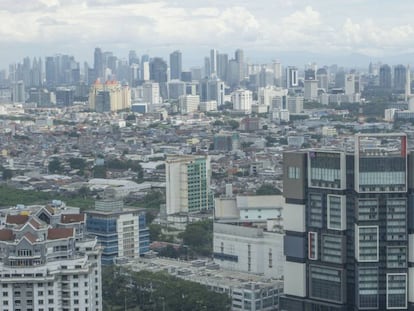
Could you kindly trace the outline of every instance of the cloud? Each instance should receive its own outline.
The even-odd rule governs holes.
[[[385,4],[388,11],[381,11],[380,6],[373,14],[372,7],[376,2],[372,0],[323,0],[312,2],[301,0],[263,0],[258,7],[257,2],[242,0],[214,0],[204,1],[182,0],[10,0],[0,0],[0,19],[2,23],[0,30],[0,44],[23,43],[27,46],[49,46],[91,49],[99,45],[115,45],[133,48],[146,49],[174,46],[174,48],[186,47],[190,49],[200,47],[224,49],[237,47],[279,51],[302,51],[332,53],[345,50],[371,54],[400,52],[406,50],[410,50],[414,42],[414,24],[409,14],[400,6]],[[406,11],[414,7],[414,4],[407,3]]]

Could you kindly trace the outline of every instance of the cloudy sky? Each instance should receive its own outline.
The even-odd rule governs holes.
[[[291,53],[307,58],[303,62],[312,61],[312,57],[332,60],[337,55],[366,55],[369,59],[382,60],[392,56],[414,53],[414,20],[412,16],[414,1],[410,0],[255,0],[111,0],[0,0],[0,67],[14,61],[20,61],[23,56],[42,56],[63,53],[75,55],[78,61],[92,61],[94,47],[99,46],[104,50],[114,51],[119,57],[126,57],[129,50],[134,49],[140,55],[144,53],[164,56],[176,49],[182,50],[185,65],[192,65],[196,62],[202,63],[203,56],[213,47],[221,51],[231,53],[237,48],[243,48],[251,60],[282,59]]]

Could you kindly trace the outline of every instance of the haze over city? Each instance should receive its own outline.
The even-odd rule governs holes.
[[[68,53],[80,60],[92,61],[92,48],[99,46],[120,56],[132,49],[151,55],[167,56],[172,50],[179,49],[183,52],[185,66],[199,65],[205,52],[212,47],[227,53],[238,47],[243,48],[252,61],[267,61],[271,59],[281,59],[284,63],[303,64],[310,61],[354,65],[366,64],[369,60],[395,63],[400,62],[407,63],[412,57],[414,38],[414,28],[411,13],[414,8],[414,3],[408,0],[394,1],[357,0],[345,1],[294,1],[275,0],[258,2],[236,0],[224,1],[192,1],[188,0],[166,1],[95,0],[88,1],[78,0],[63,1],[54,0],[3,0],[0,4],[0,17],[2,21],[0,32],[0,42],[3,47],[0,52],[1,65],[4,69],[8,64],[29,55],[42,57],[59,53]]]

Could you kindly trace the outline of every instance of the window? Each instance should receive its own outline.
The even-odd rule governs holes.
[[[387,309],[403,309],[407,308],[407,273],[387,273],[387,282],[386,286],[387,292],[386,297],[387,305]]]
[[[343,241],[343,237],[339,235],[322,235],[322,253],[321,257],[322,261],[341,264],[343,261],[343,255],[342,251],[344,242]]]
[[[318,228],[322,228],[323,221],[322,216],[323,218],[322,207],[323,199],[322,194],[315,193],[311,193],[309,196],[309,214],[310,212],[309,219],[309,226]]]
[[[378,199],[376,198],[371,198],[369,199],[359,199],[358,202],[358,220],[361,221],[367,221],[378,220]]]
[[[356,226],[356,233],[355,237],[356,241],[356,257],[359,262],[377,262],[379,258],[379,239],[378,226]]]
[[[312,260],[317,260],[318,258],[318,236],[317,232],[308,232],[308,258]]]
[[[310,297],[328,301],[332,301],[341,303],[343,299],[342,294],[343,290],[342,285],[342,270],[333,268],[316,266],[310,265]]]
[[[328,229],[335,230],[346,230],[346,217],[345,213],[346,209],[345,198],[344,196],[334,195],[327,195],[327,225]]]
[[[300,169],[299,167],[289,166],[288,169],[288,178],[291,179],[300,179]]]

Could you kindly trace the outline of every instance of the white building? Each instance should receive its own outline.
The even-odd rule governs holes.
[[[162,100],[160,96],[160,91],[159,84],[155,82],[147,82],[142,85],[143,89],[143,101],[146,102],[150,103],[150,111],[154,111],[156,107],[160,105],[162,102]]]
[[[166,211],[168,215],[179,213],[195,213],[212,208],[214,203],[210,189],[210,174],[211,176],[210,160],[208,156],[201,156],[183,155],[181,156],[168,156],[166,162]]]
[[[286,108],[288,109],[289,113],[299,113],[303,112],[303,104],[304,98],[301,96],[287,96],[287,106]]]
[[[283,233],[279,232],[268,232],[261,228],[250,227],[216,222],[214,226],[213,249],[215,262],[220,264],[220,266],[226,269],[264,275],[273,278],[281,278],[283,274],[284,255],[283,254]]]
[[[213,100],[212,101],[208,101],[200,102],[200,111],[206,112],[211,111],[217,111],[217,101]]]
[[[253,96],[251,91],[243,89],[238,89],[240,90],[237,90],[232,93],[231,100],[233,104],[233,110],[237,111],[241,111],[247,113],[251,112],[251,108],[253,101]]]
[[[304,99],[309,100],[317,100],[318,96],[318,81],[316,80],[305,80],[304,85]]]
[[[345,85],[344,92],[345,90],[345,95],[351,95],[355,94],[355,75],[353,74],[346,74],[345,77]]]
[[[86,217],[82,214],[65,214],[65,211],[47,206],[29,210],[10,209],[5,211],[4,226],[0,231],[0,306],[1,311],[22,310],[65,310],[87,310],[102,311],[101,283],[101,249],[97,244],[97,240],[84,238],[83,231]]]
[[[186,114],[197,111],[199,110],[200,102],[200,97],[197,95],[183,95],[179,97],[179,107],[181,114]]]
[[[259,105],[264,105],[270,108],[273,108],[273,105],[274,101],[278,99],[280,103],[282,100],[280,99],[284,96],[287,96],[289,90],[278,87],[263,87],[258,89],[258,101]]]

